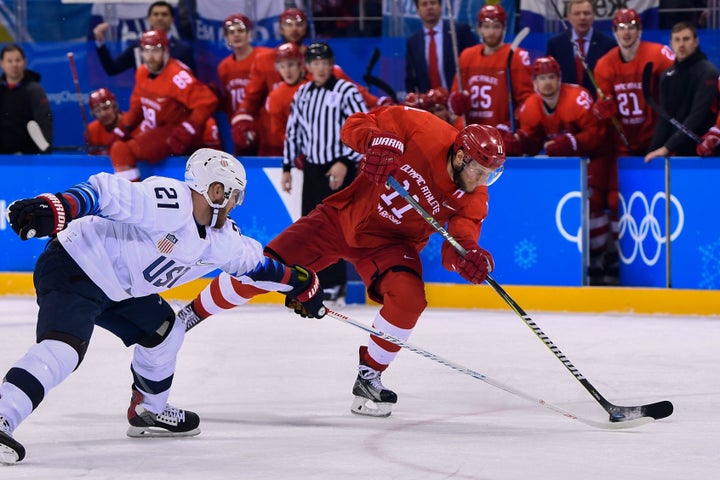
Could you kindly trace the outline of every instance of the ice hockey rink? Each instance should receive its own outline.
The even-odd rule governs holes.
[[[186,439],[132,439],[126,436],[125,412],[130,401],[130,350],[105,331],[97,328],[83,364],[71,377],[48,395],[37,411],[16,430],[15,436],[27,448],[27,457],[19,464],[0,467],[1,479],[324,479],[466,479],[499,480],[554,479],[589,480],[600,479],[707,480],[717,478],[720,467],[720,357],[720,317],[626,315],[528,312],[538,325],[602,395],[617,405],[637,405],[670,399],[676,408],[672,416],[633,429],[616,431],[597,430],[404,349],[382,380],[400,396],[392,416],[385,419],[358,417],[349,413],[357,362],[357,347],[366,342],[367,334],[356,327],[327,317],[319,320],[301,319],[278,305],[248,305],[207,320],[188,333],[179,360],[170,402],[200,414],[202,434]],[[427,309],[410,340],[413,344],[586,418],[604,422],[608,415],[513,311]],[[32,297],[0,297],[1,325],[0,371],[5,372],[34,340],[35,303]],[[377,308],[357,305],[338,310],[354,319],[370,325]]]

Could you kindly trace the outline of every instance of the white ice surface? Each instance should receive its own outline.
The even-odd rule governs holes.
[[[96,329],[84,362],[70,378],[48,394],[44,402],[14,433],[27,449],[27,458],[17,465],[0,467],[0,479],[201,479],[426,479],[711,480],[720,476],[720,318],[708,317],[528,313],[570,360],[609,401],[623,406],[671,400],[676,412],[666,419],[626,431],[596,430],[403,349],[382,380],[400,396],[391,418],[379,419],[354,416],[349,411],[359,346],[368,336],[358,328],[332,319],[311,320],[298,318],[279,306],[246,306],[207,320],[188,334],[178,362],[170,403],[200,413],[202,434],[188,439],[132,439],[126,436],[125,412],[130,400],[130,351],[105,330]],[[519,318],[510,311],[427,310],[410,340],[416,345],[583,416],[600,421],[607,419],[605,412]],[[33,343],[36,306],[30,298],[1,298],[0,307],[0,376]],[[341,312],[370,325],[377,308],[351,305]]]

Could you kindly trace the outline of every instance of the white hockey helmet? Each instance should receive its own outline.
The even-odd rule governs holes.
[[[246,188],[246,174],[243,165],[232,155],[225,152],[209,148],[201,148],[194,152],[187,161],[185,173],[185,181],[191,189],[204,196],[209,205],[215,208],[224,208],[233,195],[237,195],[236,207],[243,202]],[[208,195],[210,185],[217,182],[224,186],[223,202],[219,204],[213,203]]]

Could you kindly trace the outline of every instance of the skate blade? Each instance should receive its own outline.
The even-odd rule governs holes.
[[[5,445],[0,445],[0,464],[12,465],[20,461],[20,457],[18,452],[14,449]]]
[[[355,396],[351,408],[351,412],[358,415],[377,417],[388,417],[392,412],[392,403],[387,403],[374,402],[366,397]]]
[[[188,437],[195,436],[202,432],[197,428],[184,432],[172,432],[160,427],[151,427],[153,426],[144,427],[130,426],[127,431],[127,436],[135,438],[156,438],[179,437]]]

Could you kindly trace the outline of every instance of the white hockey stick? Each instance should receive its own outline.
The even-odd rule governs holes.
[[[621,422],[599,422],[581,417],[560,407],[491,378],[484,374],[439,356],[431,352],[359,322],[333,310],[327,309],[327,315],[337,320],[354,326],[389,342],[418,354],[452,369],[482,381],[492,386],[517,396],[569,418],[599,429],[616,430],[636,427],[651,422],[652,417],[643,417]]]
[[[41,152],[46,152],[50,147],[49,143],[43,134],[39,125],[36,120],[30,120],[26,126],[27,131],[33,141]]]

